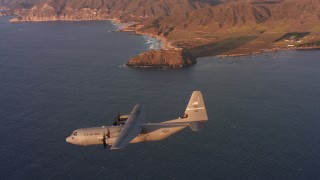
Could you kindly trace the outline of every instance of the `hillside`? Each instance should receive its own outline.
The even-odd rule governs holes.
[[[0,14],[5,15],[11,15],[16,14],[14,15],[19,15],[25,12],[29,9],[43,1],[45,0],[0,0]]]
[[[320,43],[320,0],[206,0],[93,0],[47,0],[34,6],[29,10],[11,21],[16,22],[33,21],[80,20],[102,20],[115,18],[124,21],[135,21],[139,23],[127,29],[143,34],[149,34],[157,37],[161,37],[175,47],[180,47],[186,49],[195,57],[200,57],[222,55],[239,55],[269,51],[288,49],[311,48],[318,48]]]
[[[210,6],[212,4],[217,4],[221,1],[213,0],[192,0],[194,1],[186,0],[130,0],[85,0],[48,0],[33,7],[27,12],[18,17],[15,21],[42,21],[65,20],[94,20],[116,18],[120,19],[123,21],[140,21],[148,19],[153,19],[157,17],[186,13],[192,10]]]
[[[302,1],[298,0],[250,1],[246,1],[237,1],[209,7],[194,10],[184,14],[177,15],[158,18],[152,21],[146,22],[142,28],[136,28],[136,30],[145,33],[150,33],[156,35],[163,36],[170,40],[174,45],[189,49],[193,55],[198,57],[220,55],[227,55],[244,54],[275,49],[292,48],[297,45],[305,43],[320,41],[320,0],[308,0]],[[308,35],[299,40],[293,41],[284,40],[279,42],[274,42],[280,37],[291,32],[308,32]]]

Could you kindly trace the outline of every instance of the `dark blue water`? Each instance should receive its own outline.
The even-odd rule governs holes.
[[[181,70],[159,69],[134,69],[121,66],[131,57],[149,48],[144,38],[124,33],[112,32],[116,28],[109,22],[65,22],[9,24],[6,17],[0,20],[0,179],[190,179],[320,179],[320,51],[291,51],[233,58],[204,58],[193,67]],[[117,112],[128,113],[136,103],[143,103],[147,110],[147,121],[158,122],[179,117],[184,110],[191,92],[196,89],[202,90],[206,103],[209,120],[202,132],[195,133],[187,129],[163,141],[147,143],[131,144],[122,150],[116,151],[105,150],[102,146],[81,147],[68,144],[64,140],[74,129],[111,124]]]

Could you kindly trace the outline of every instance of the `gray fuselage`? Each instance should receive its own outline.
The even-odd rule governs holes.
[[[86,146],[89,145],[94,145],[103,144],[103,140],[104,136],[107,144],[111,145],[114,143],[120,132],[123,127],[122,125],[118,126],[113,126],[84,128],[78,129],[73,132],[71,136],[67,137],[66,140],[69,143],[73,144]],[[129,143],[136,143],[146,141],[156,141],[164,139],[174,134],[187,127],[189,125],[185,124],[181,124],[181,125],[174,127],[168,127],[160,128],[157,126],[152,126],[143,128],[140,134],[139,134]]]

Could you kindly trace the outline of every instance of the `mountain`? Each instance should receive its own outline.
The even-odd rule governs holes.
[[[33,7],[27,12],[18,17],[15,21],[40,21],[63,20],[94,20],[116,18],[120,19],[123,21],[140,21],[148,19],[153,19],[157,17],[179,14],[182,14],[192,10],[210,6],[221,2],[217,0],[48,0]]]

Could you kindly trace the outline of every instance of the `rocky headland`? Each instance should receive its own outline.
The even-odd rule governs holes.
[[[266,52],[277,50],[319,48],[320,36],[320,0],[204,0],[161,0],[157,1],[151,0],[103,0],[99,1],[91,0],[43,0],[25,12],[20,14],[17,18],[12,19],[11,22],[50,21],[106,20],[115,19],[119,22],[137,22],[123,29],[125,31],[133,31],[138,34],[146,34],[155,37],[164,41],[166,45],[165,48],[181,48],[196,58],[210,56],[232,56],[243,55]],[[167,54],[166,50],[165,51],[149,52],[142,56],[140,55],[136,57],[142,62],[150,62],[150,57],[157,57],[161,54]],[[169,63],[163,63],[161,58],[157,58],[162,66]],[[140,57],[145,57],[149,61],[142,61]],[[154,62],[150,64],[158,64]]]
[[[144,52],[135,57],[132,58],[128,61],[127,66],[136,67],[162,67],[181,68],[186,67],[197,63],[196,58],[192,56],[189,52],[183,49],[177,48],[173,48],[175,49],[168,49],[152,50]]]

